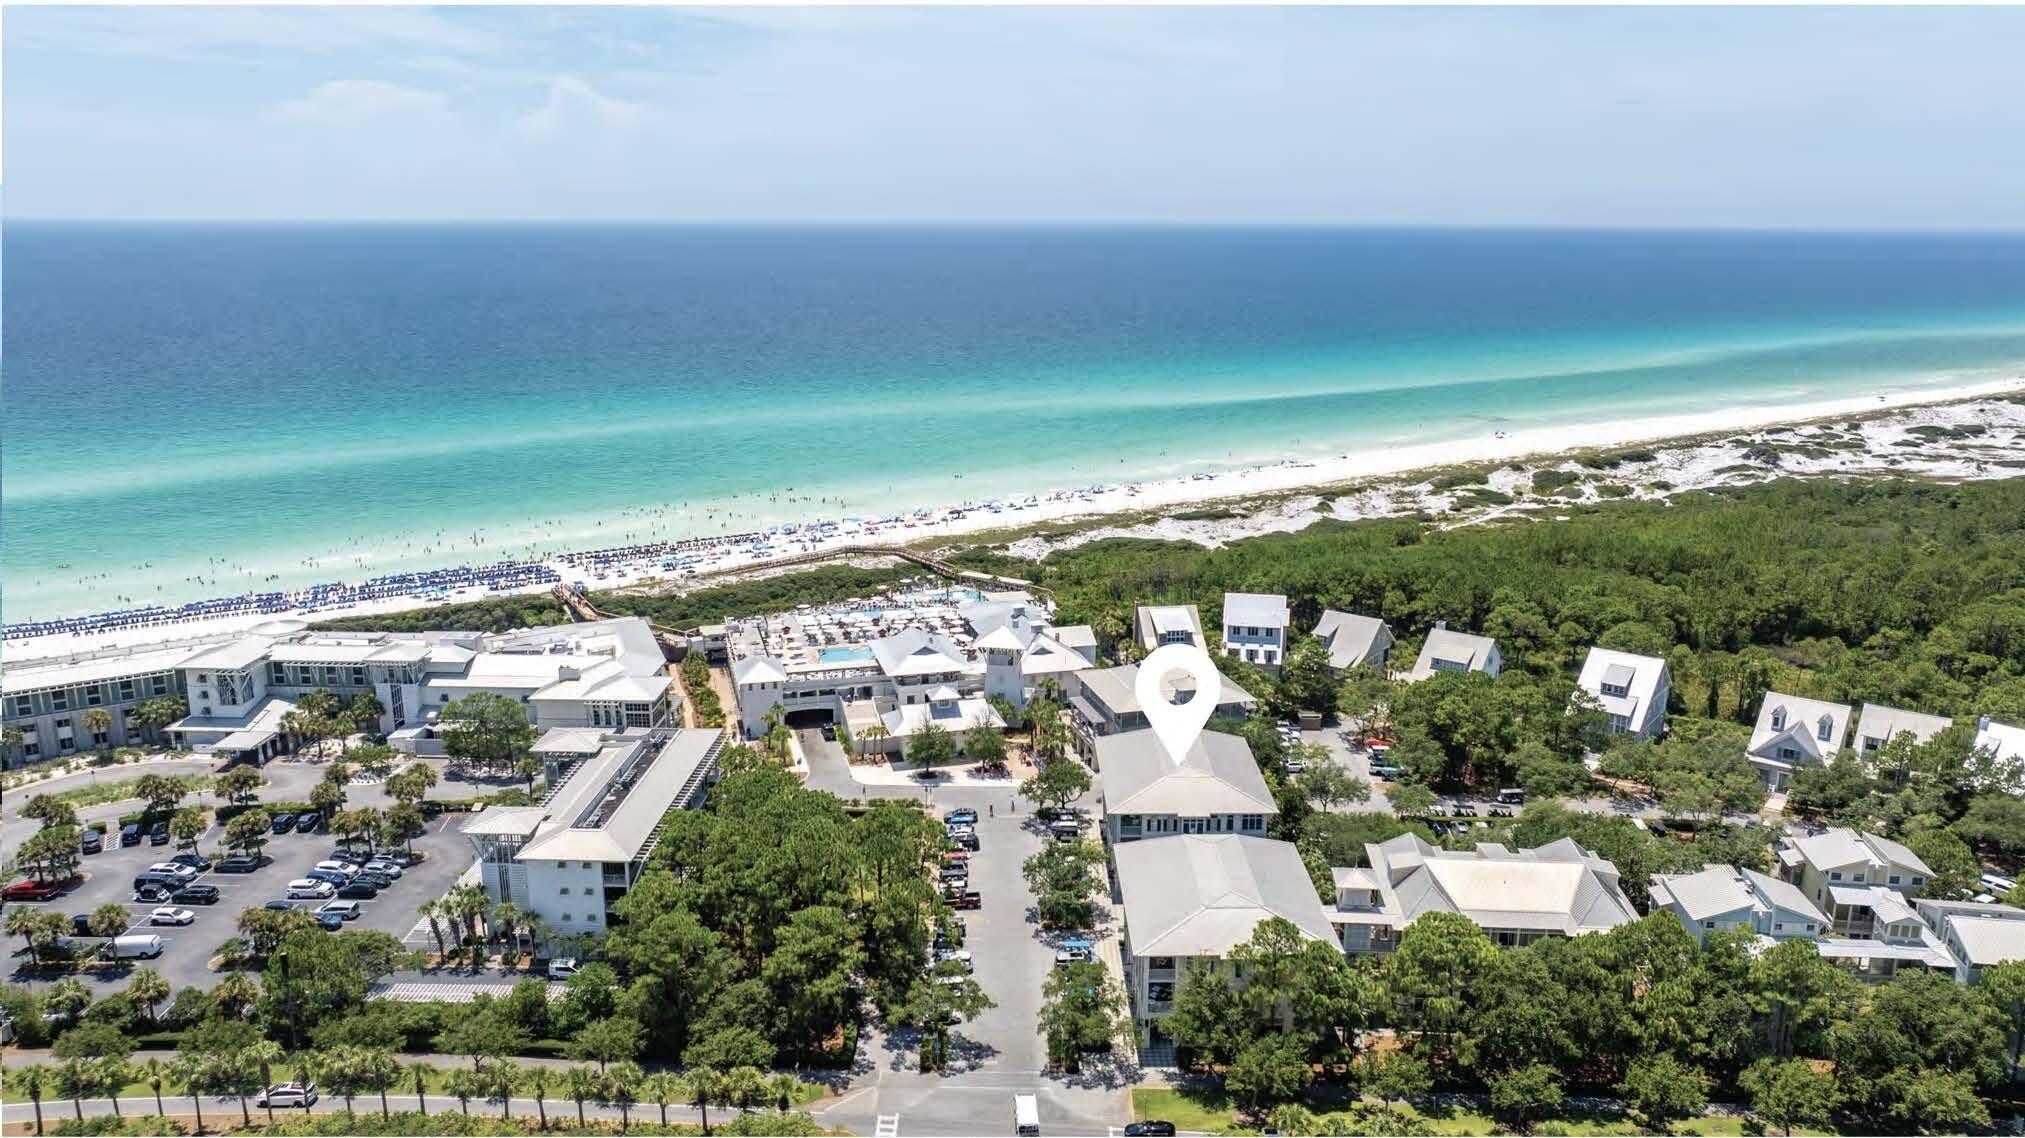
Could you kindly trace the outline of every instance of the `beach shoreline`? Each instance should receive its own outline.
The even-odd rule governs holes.
[[[1637,474],[1644,486],[1596,490],[1608,497],[1661,497],[1735,480],[1756,481],[1783,474],[1864,474],[1948,478],[2007,477],[2025,473],[2000,456],[2025,452],[2025,375],[1965,385],[1843,397],[1781,407],[1742,406],[1692,414],[1636,417],[1604,423],[1491,432],[1483,437],[1373,449],[1325,458],[1302,459],[932,507],[875,519],[808,519],[729,539],[691,538],[682,569],[670,570],[669,541],[630,546],[631,557],[610,549],[547,553],[540,561],[561,582],[596,589],[701,587],[768,571],[774,562],[843,547],[869,545],[1004,544],[1013,555],[1033,559],[1063,545],[1115,535],[1156,536],[1213,544],[1308,525],[1318,519],[1455,513],[1459,498],[1485,514],[1510,509],[1495,498],[1524,496],[1523,471],[1481,471],[1483,494],[1460,494],[1432,486],[1445,473],[1485,466],[1568,466],[1589,452],[1640,446],[1667,452]],[[276,621],[337,619],[549,590],[547,581],[509,589],[467,588],[433,596],[389,596],[309,611],[243,613],[162,625],[8,638],[5,654],[18,661],[137,649],[252,630]],[[1741,433],[1823,428],[1829,421],[1870,424],[1860,448],[1847,438],[1833,440],[1830,461],[1802,456],[1751,479],[1736,471]],[[1988,443],[1953,441],[1950,453],[1915,453],[1904,445],[1912,428],[1959,430],[1985,419],[1999,431]],[[1544,500],[1572,504],[1585,498],[1563,494]]]

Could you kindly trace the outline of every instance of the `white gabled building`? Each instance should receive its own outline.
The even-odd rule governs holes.
[[[1330,923],[1295,845],[1248,835],[1175,835],[1116,846],[1113,851],[1126,931],[1121,953],[1133,1018],[1142,1029],[1153,1028],[1169,1010],[1183,976],[1194,968],[1227,969],[1231,950],[1249,941],[1260,923],[1277,916],[1290,922],[1304,937],[1325,942],[1334,939]]]
[[[1664,908],[1673,913],[1699,942],[1709,933],[1742,927],[1771,940],[1801,938],[1812,939],[1829,931],[1830,919],[1795,885],[1752,869],[1713,864],[1694,874],[1654,874],[1648,885],[1654,908]]]
[[[2025,771],[2025,727],[2014,726],[1995,721],[1988,716],[1981,716],[1978,721],[1973,747],[1989,756],[1994,763],[2011,768],[2014,772]]]
[[[1262,837],[1278,807],[1243,737],[1205,730],[1178,765],[1170,759],[1153,731],[1146,729],[1099,737],[1095,742],[1095,757],[1105,810],[1105,836],[1113,845],[1172,834],[1239,834]]]
[[[1608,930],[1638,918],[1620,886],[1617,867],[1567,838],[1531,849],[1513,850],[1496,843],[1482,843],[1468,851],[1443,850],[1410,833],[1366,846],[1367,867],[1335,868],[1336,906],[1328,915],[1345,952],[1355,956],[1394,952],[1405,929],[1426,912],[1457,912],[1478,924],[1501,948],[1523,945],[1548,936],[1573,936]]]
[[[1402,678],[1410,682],[1421,680],[1441,671],[1463,672],[1480,671],[1494,678],[1500,674],[1503,660],[1494,638],[1451,630],[1439,622],[1427,635],[1413,669]]]
[[[1142,606],[1135,607],[1134,626],[1136,639],[1143,650],[1149,652],[1165,644],[1182,643],[1206,647],[1199,611],[1195,605]]]
[[[1095,738],[1149,727],[1137,695],[1138,664],[1128,664],[1115,667],[1090,669],[1071,674],[1064,686],[1079,752],[1089,756]],[[1227,677],[1219,676],[1221,686],[1214,715],[1238,720],[1248,717],[1257,700]],[[1170,695],[1192,690],[1186,683],[1168,680]]]
[[[1880,750],[1901,734],[1910,734],[1915,744],[1923,744],[1953,725],[1950,717],[1926,714],[1867,702],[1861,709],[1852,746],[1860,756],[1868,756]]]
[[[1652,740],[1664,732],[1666,707],[1671,691],[1670,675],[1665,660],[1597,647],[1591,647],[1577,682],[1578,687],[1594,698],[1604,711],[1610,731]]]
[[[1390,627],[1378,618],[1325,609],[1313,632],[1328,645],[1330,666],[1339,671],[1358,666],[1367,666],[1384,673],[1388,654],[1395,640]]]
[[[1747,747],[1747,760],[1762,776],[1771,790],[1778,791],[1786,789],[1793,771],[1806,764],[1827,762],[1843,749],[1853,710],[1847,705],[1809,699],[1772,691],[1765,694],[1757,721]]]
[[[1783,837],[1774,847],[1779,876],[1796,885],[1837,922],[1846,918],[1832,907],[1838,902],[1832,893],[1833,888],[1881,885],[1893,890],[1911,892],[1921,889],[1933,874],[1927,865],[1905,845],[1875,834],[1837,827],[1818,834]]]
[[[2025,959],[2025,910],[2008,904],[1920,899],[1914,904],[1920,915],[1934,929],[1953,957],[1956,979],[1966,983],[1980,982],[1984,968]]]
[[[1284,595],[1273,595],[1225,592],[1223,602],[1222,636],[1224,654],[1276,671],[1285,662],[1292,616]]]
[[[541,804],[524,807],[490,807],[470,819],[461,830],[475,848],[480,882],[495,903],[510,902],[541,919],[556,937],[602,933],[610,926],[611,908],[646,872],[662,820],[670,811],[697,807],[716,776],[725,736],[717,729],[667,729],[592,734],[567,730],[535,747],[554,772],[551,790]]]

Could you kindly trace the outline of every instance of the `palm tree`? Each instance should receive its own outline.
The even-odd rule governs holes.
[[[523,1070],[518,1064],[506,1059],[496,1059],[484,1070],[484,1078],[488,1086],[489,1096],[499,1099],[503,1120],[509,1118],[512,1092],[523,1080]]]
[[[141,1004],[146,1010],[151,1026],[159,1026],[157,1010],[160,1003],[172,995],[171,985],[157,970],[150,968],[136,970],[129,983],[128,994],[136,1003]],[[123,921],[126,916],[122,910]]]
[[[724,1094],[731,1104],[740,1108],[749,1108],[768,1095],[770,1089],[765,1075],[755,1067],[742,1066],[733,1068],[724,1074]]]
[[[159,1058],[150,1057],[137,1065],[140,1081],[151,1089],[157,1102],[157,1116],[166,1117],[166,1111],[162,1097],[163,1085],[169,1074],[169,1065]]]
[[[718,1072],[706,1067],[695,1067],[685,1077],[691,1103],[700,1111],[703,1134],[707,1137],[711,1132],[708,1116],[708,1105],[722,1094],[723,1082]]]
[[[122,1118],[119,1093],[134,1074],[133,1066],[122,1056],[113,1055],[97,1057],[98,1076],[108,1096],[116,1118]]]
[[[0,755],[10,756],[24,745],[25,739],[23,734],[19,729],[12,726],[0,727]],[[39,1117],[37,1130],[40,1134]],[[0,762],[0,767],[4,767],[4,762]]]
[[[203,1119],[201,1107],[201,1097],[210,1076],[210,1068],[204,1057],[194,1052],[181,1052],[171,1065],[170,1077],[179,1093],[186,1094],[192,1099],[196,1122],[196,1133],[203,1134]]]
[[[601,1081],[599,1075],[587,1066],[573,1066],[565,1070],[563,1081],[566,1095],[576,1103],[580,1128],[587,1125],[584,1112],[585,1101],[596,1096],[600,1091]]]
[[[784,1114],[791,1109],[795,1096],[800,1092],[800,1081],[790,1074],[776,1074],[767,1079],[767,1096],[774,1101],[777,1111]]]
[[[85,711],[80,718],[81,726],[95,737],[102,733],[107,737],[102,741],[98,741],[98,747],[102,752],[110,749],[110,731],[113,724],[113,717],[107,709],[102,707],[94,707]]]
[[[389,1091],[399,1078],[402,1067],[392,1051],[384,1048],[365,1048],[360,1057],[361,1081],[363,1086],[377,1092],[382,1104],[383,1120],[390,1118]]]
[[[521,909],[511,902],[501,902],[491,908],[488,918],[488,924],[493,932],[500,940],[504,948],[509,955],[517,954],[519,945],[515,933],[521,921]]]
[[[448,1072],[446,1079],[446,1088],[450,1094],[458,1099],[463,1113],[468,1116],[469,1112],[469,1099],[475,1095],[485,1095],[486,1089],[482,1082],[483,1076],[480,1072],[464,1070],[460,1067]]]
[[[37,942],[45,922],[41,921],[39,910],[29,906],[15,905],[7,908],[5,931],[7,935],[18,935],[24,938],[26,949],[34,956]],[[123,909],[122,914],[124,923],[125,914]]]
[[[546,1131],[545,1098],[551,1087],[551,1075],[549,1069],[539,1064],[532,1064],[527,1070],[523,1079],[524,1087],[536,1101],[541,1130]]]
[[[409,1065],[407,1069],[411,1077],[418,1104],[418,1109],[423,1117],[427,1118],[426,1095],[427,1080],[433,1069],[428,1063],[417,1062]]]
[[[658,1071],[645,1077],[641,1082],[640,1092],[645,1099],[656,1104],[659,1109],[660,1122],[664,1127],[668,1125],[667,1107],[669,1103],[682,1097],[684,1090],[681,1078],[668,1071]]]
[[[880,745],[890,737],[890,732],[881,723],[875,722],[866,726],[858,733],[859,749],[861,755],[867,752],[881,749]]]
[[[605,1074],[606,1093],[610,1101],[620,1109],[622,1116],[620,1132],[625,1133],[630,1121],[630,1106],[638,1101],[640,1086],[645,1074],[637,1063],[628,1060],[612,1064]]]
[[[32,1102],[35,1119],[35,1134],[42,1135],[44,1127],[41,1109],[41,1099],[44,1082],[44,1068],[38,1064],[17,1069],[16,1077]]]
[[[423,902],[418,908],[418,914],[426,919],[429,923],[431,931],[438,945],[439,957],[448,957],[447,946],[440,921],[443,907],[439,899]]]
[[[261,1085],[263,1089],[274,1085],[273,1066],[287,1058],[286,1052],[275,1041],[260,1039],[246,1046],[243,1053],[244,1061],[258,1066]],[[271,1127],[275,1123],[274,1108],[270,1099],[266,1107]]]
[[[57,1079],[59,1087],[73,1102],[77,1120],[82,1123],[81,1099],[99,1088],[101,1072],[95,1060],[88,1058],[73,1058],[63,1062],[57,1069]]]

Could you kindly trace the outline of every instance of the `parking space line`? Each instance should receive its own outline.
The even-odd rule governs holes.
[[[875,1138],[898,1138],[900,1115],[877,1115]]]

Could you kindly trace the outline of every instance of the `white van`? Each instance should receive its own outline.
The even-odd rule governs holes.
[[[1031,1136],[1038,1138],[1041,1132],[1038,1114],[1037,1096],[1032,1094],[1015,1094],[1014,1098],[1015,1112],[1015,1134],[1021,1136]]]
[[[151,958],[159,957],[165,948],[161,936],[154,934],[132,934],[115,937],[105,948],[106,956],[115,959]]]

